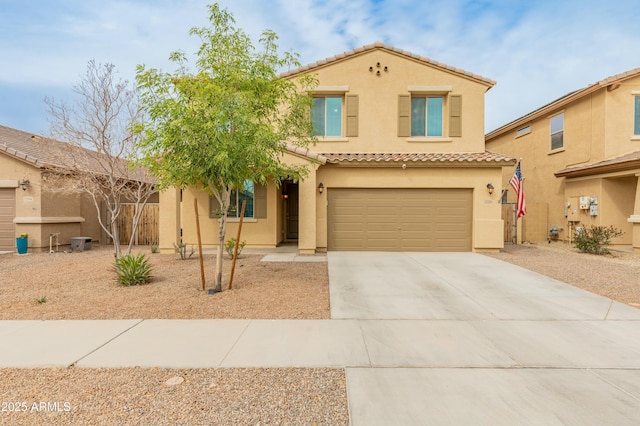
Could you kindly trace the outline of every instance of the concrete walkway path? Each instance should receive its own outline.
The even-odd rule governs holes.
[[[640,425],[640,311],[497,260],[473,253],[328,253],[332,314],[332,320],[126,320],[104,321],[0,321],[0,367],[151,367],[188,368],[267,367],[325,367],[346,368],[351,425],[434,424],[512,425],[517,424],[572,425],[601,424]]]

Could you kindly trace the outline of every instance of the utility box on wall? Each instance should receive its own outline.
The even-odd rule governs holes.
[[[579,201],[579,197],[570,197],[567,203],[567,220],[571,222],[580,222],[580,211],[579,209],[580,205]]]
[[[588,210],[590,206],[591,202],[591,197],[586,196],[582,196],[580,197],[579,198],[579,206],[580,210]]]

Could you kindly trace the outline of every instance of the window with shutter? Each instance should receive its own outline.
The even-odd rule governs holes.
[[[266,186],[258,184],[248,180],[245,182],[244,189],[240,190],[233,190],[231,194],[231,201],[228,213],[228,218],[236,218],[240,216],[241,211],[242,201],[246,201],[244,216],[246,218],[266,218],[267,209],[266,206]],[[220,205],[215,197],[211,196],[209,198],[210,207],[208,216],[212,218],[221,216]]]

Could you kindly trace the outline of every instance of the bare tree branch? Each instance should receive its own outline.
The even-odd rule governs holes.
[[[53,140],[46,141],[53,160],[48,173],[47,190],[86,193],[92,198],[100,225],[107,235],[112,239],[117,257],[121,254],[117,222],[123,202],[133,203],[135,207],[132,234],[125,255],[131,252],[143,207],[155,192],[155,179],[143,168],[136,165],[138,136],[132,129],[143,120],[137,92],[129,88],[128,81],[119,79],[113,64],[100,64],[90,61],[79,85],[73,88],[78,98],[74,105],[70,106],[63,103],[56,103],[54,99],[46,99],[49,111],[52,137],[66,143]],[[102,205],[106,209],[107,217],[102,214]]]

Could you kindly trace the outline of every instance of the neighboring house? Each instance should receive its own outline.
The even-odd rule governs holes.
[[[638,181],[640,174],[640,68],[603,80],[571,93],[491,132],[486,135],[486,147],[522,159],[521,168],[524,179],[527,213],[521,220],[522,224],[518,240],[538,242],[553,238],[572,240],[577,226],[601,225],[613,225],[624,231],[624,236],[614,239],[613,244],[640,249],[640,197]],[[503,177],[503,188],[507,188],[513,171],[506,168]],[[514,201],[514,192],[509,190],[508,199]]]
[[[248,202],[241,238],[250,246],[274,247],[283,242],[297,242],[301,255],[327,250],[492,251],[503,248],[503,227],[499,190],[490,195],[488,188],[501,185],[503,167],[512,168],[516,159],[484,151],[484,95],[496,83],[484,77],[376,42],[283,74],[281,78],[295,79],[304,73],[314,73],[319,81],[311,113],[319,143],[309,150],[290,146],[284,162],[309,165],[310,174],[299,182],[285,181],[280,188],[250,184],[245,191],[232,197],[237,207],[243,199]],[[197,198],[199,220],[204,246],[215,246],[217,239],[216,204],[202,191],[190,189],[165,191],[160,196],[161,250],[173,251],[173,243],[195,244],[197,240],[193,201]],[[236,236],[239,206],[232,211],[226,239]]]
[[[99,224],[95,206],[88,196],[81,194],[47,190],[46,179],[52,172],[52,167],[64,167],[65,157],[70,151],[67,144],[0,125],[0,250],[15,250],[16,245],[15,238],[23,233],[28,234],[29,248],[48,248],[50,244],[50,236],[57,234],[60,245],[69,245],[72,237],[88,237],[95,241],[106,242],[106,237]],[[152,201],[158,202],[156,193]],[[68,158],[69,164],[73,161]]]

